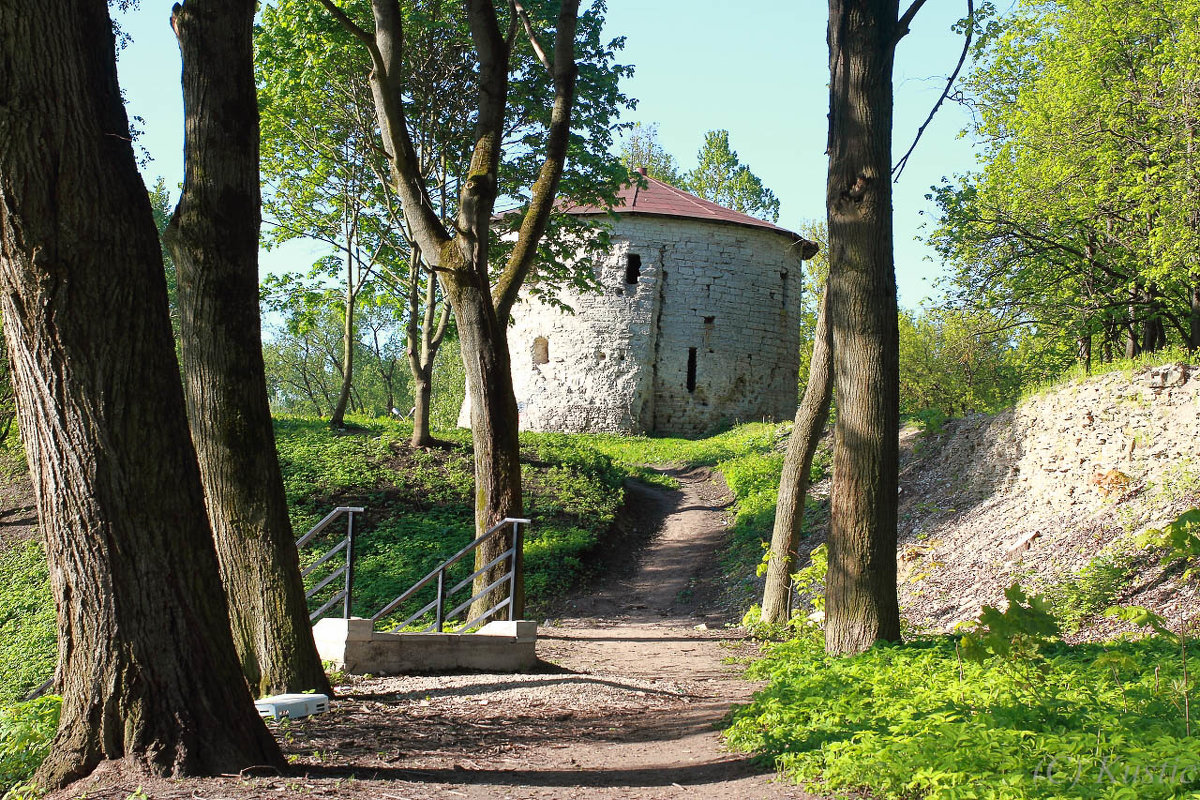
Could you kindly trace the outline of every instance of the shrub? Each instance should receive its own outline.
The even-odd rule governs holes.
[[[1076,633],[1088,618],[1103,611],[1114,603],[1136,573],[1136,568],[1132,556],[1122,550],[1097,556],[1078,572],[1062,581],[1046,588],[1045,594],[1054,614],[1060,621],[1065,631]]]

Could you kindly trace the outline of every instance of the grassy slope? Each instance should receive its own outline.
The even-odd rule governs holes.
[[[320,420],[286,418],[277,420],[277,441],[296,533],[300,534],[335,505],[361,505],[367,509],[365,524],[358,531],[354,613],[368,617],[473,539],[473,469],[468,433],[444,433],[450,447],[418,452],[408,448],[406,426],[389,421],[358,421],[366,431],[357,435],[333,435]],[[585,553],[603,537],[623,502],[622,484],[627,473],[575,436],[531,435],[522,438],[525,514],[533,521],[526,542],[526,588],[529,605],[536,610],[542,602],[574,586],[586,572]],[[471,572],[468,558],[450,576],[456,579]],[[421,595],[413,611],[431,598]],[[303,555],[310,562],[321,548]]]

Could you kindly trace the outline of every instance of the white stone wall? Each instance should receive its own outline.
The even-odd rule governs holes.
[[[728,224],[622,214],[611,230],[612,252],[599,266],[602,293],[561,295],[559,299],[575,310],[573,315],[526,297],[516,304],[508,337],[522,429],[574,432],[589,431],[699,435],[727,422],[790,418],[795,412],[798,361],[801,270],[800,250],[781,234]],[[636,284],[626,284],[627,255],[632,253],[641,257],[640,276]],[[695,387],[688,389],[689,357],[695,358]]]

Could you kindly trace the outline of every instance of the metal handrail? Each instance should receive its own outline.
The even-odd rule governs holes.
[[[314,622],[341,601],[343,606],[343,617],[348,619],[351,615],[352,598],[354,574],[354,515],[364,513],[365,507],[346,507],[342,506],[334,509],[295,542],[298,549],[308,543],[336,519],[344,514],[347,518],[347,534],[314,562],[302,571],[302,577],[306,577],[319,567],[341,552],[345,552],[344,563],[305,593],[306,601],[311,598],[339,577],[344,577],[343,587],[318,609],[310,615],[310,622]]]
[[[516,584],[519,556],[523,548],[523,526],[528,526],[531,520],[522,518],[505,518],[440,564],[427,575],[387,604],[371,618],[373,623],[385,618],[419,591],[436,580],[437,588],[435,599],[391,629],[402,629],[431,610],[436,610],[434,623],[426,629],[442,632],[446,622],[479,598],[506,582],[509,584],[509,597],[479,617],[469,622],[465,627],[471,627],[507,606],[512,621],[515,607],[512,602]],[[490,538],[509,526],[513,528],[513,544],[498,556],[447,591],[445,586],[447,570],[479,547]],[[505,559],[509,561],[508,569],[504,575],[447,614],[444,613],[447,599]]]

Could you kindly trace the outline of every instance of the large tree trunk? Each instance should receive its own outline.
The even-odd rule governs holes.
[[[823,292],[819,305],[809,377],[801,403],[797,411],[784,461],[768,562],[762,607],[763,622],[779,625],[785,624],[790,617],[791,575],[795,567],[796,552],[802,530],[806,497],[813,458],[819,441],[828,421],[832,395],[832,339],[827,308],[827,292]]]
[[[512,381],[506,333],[492,308],[487,287],[457,285],[451,288],[450,295],[455,311],[470,400],[476,486],[476,529],[477,536],[507,517],[520,517],[522,512],[522,488],[519,452],[518,415]],[[476,569],[481,568],[512,546],[511,529],[494,536],[476,550]],[[508,595],[508,587],[502,584],[476,601],[471,608],[471,616],[476,617],[491,609]],[[518,551],[515,590],[512,597],[514,616],[521,619],[524,612],[523,555]],[[479,591],[498,579],[508,565],[501,563],[476,580],[475,590]]]
[[[826,650],[831,653],[861,652],[878,640],[900,639],[896,573],[898,444],[898,324],[893,252],[891,179],[892,70],[895,41],[903,31],[897,23],[897,0],[829,0],[830,91],[829,166],[827,192],[829,235],[829,311],[833,330],[835,389],[839,402],[835,434],[831,525],[826,586]]]
[[[259,695],[310,690],[330,691],[313,639],[276,450],[266,390],[258,296],[258,232],[260,220],[257,105],[252,65],[252,29],[255,0],[215,4],[209,0],[188,0],[171,15],[183,56],[185,109],[189,120],[185,141],[186,176],[182,196],[165,236],[177,266],[182,332],[182,352],[189,417],[230,611],[234,639],[249,686]]]
[[[59,684],[63,697],[60,727],[36,781],[48,789],[87,775],[102,759],[131,758],[161,775],[233,773],[252,765],[285,765],[277,745],[255,712],[234,649],[174,352],[161,256],[147,194],[138,174],[116,76],[114,43],[105,0],[25,0],[7,3],[0,19],[0,297],[20,417],[50,569],[59,627]]]

